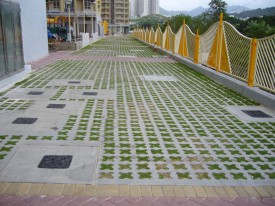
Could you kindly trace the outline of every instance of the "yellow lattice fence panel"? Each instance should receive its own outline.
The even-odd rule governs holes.
[[[168,39],[169,38],[168,33],[168,29],[167,28],[169,27],[166,27],[166,28],[163,34],[162,43],[162,48],[166,48],[164,49],[169,50],[170,48],[169,42]]]
[[[217,30],[218,25],[218,21],[217,23],[213,24],[205,33],[200,36],[200,49],[199,62],[202,64],[207,64],[207,60],[208,60],[211,49],[214,41]]]
[[[170,51],[174,52],[174,38],[175,40],[174,33],[172,31],[170,26],[168,25],[166,28],[166,29],[163,35],[163,42],[164,48],[168,51]]]
[[[170,26],[169,25],[167,32],[168,30],[168,37],[169,45],[169,49],[168,50],[172,51],[173,54],[175,51],[175,35],[172,30]]]
[[[147,30],[145,28],[143,31],[144,37],[143,35],[143,40],[146,41],[147,37]]]
[[[275,92],[275,35],[272,35],[272,36],[258,40],[257,55],[256,63],[255,82],[258,86],[263,88],[269,91]]]
[[[163,34],[159,26],[156,31],[156,35],[155,33],[156,37],[156,42],[157,46],[162,47],[163,43]]]
[[[170,45],[172,53],[175,53],[175,34],[173,33],[171,33],[170,40]]]
[[[175,46],[174,51],[177,55],[179,52],[180,45],[181,41],[181,37],[183,28],[183,26],[181,26],[178,31],[175,35]]]
[[[150,33],[148,29],[147,28],[145,35],[145,40],[148,44],[150,41]]]
[[[196,36],[186,24],[185,26],[186,37],[187,47],[188,57],[193,60],[194,59],[195,43],[195,36]]]
[[[236,30],[232,25],[227,22],[223,22],[225,38],[225,40],[227,48],[227,53],[229,58],[230,68],[231,74],[237,77],[246,81],[247,81],[248,75],[249,62],[250,50],[251,38],[249,38],[243,35]]]
[[[150,33],[150,42],[148,43],[155,44],[156,40],[155,39],[155,33],[153,28],[151,28]]]

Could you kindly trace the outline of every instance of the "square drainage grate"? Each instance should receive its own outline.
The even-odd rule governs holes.
[[[18,118],[11,123],[13,124],[32,124],[36,122],[38,118],[25,118],[19,117],[21,118]]]
[[[31,91],[27,94],[30,95],[41,95],[45,92],[35,91]]]
[[[83,92],[83,95],[91,96],[95,96],[99,93],[97,92]]]
[[[271,118],[273,117],[269,115],[260,110],[242,110],[244,113],[252,117],[259,118]]]
[[[48,108],[61,109],[62,109],[67,105],[65,104],[50,104],[46,107]]]
[[[42,159],[38,166],[38,168],[58,169],[65,169],[69,168],[72,160],[73,156],[69,155],[45,155]]]
[[[72,84],[80,84],[82,82],[80,81],[70,81],[67,83]]]

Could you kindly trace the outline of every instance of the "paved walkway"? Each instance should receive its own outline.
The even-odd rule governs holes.
[[[0,191],[2,205],[44,205],[112,205],[157,205],[274,205],[275,190],[274,188],[275,166],[274,162],[275,122],[274,118],[253,118],[243,114],[241,110],[256,109],[275,116],[274,112],[232,91],[177,63],[173,60],[128,37],[110,37],[75,53],[67,52],[53,53],[48,57],[36,62],[31,63],[35,72],[29,77],[8,90],[0,94],[0,136]],[[72,162],[68,169],[54,170],[37,168],[44,155],[72,155]]]

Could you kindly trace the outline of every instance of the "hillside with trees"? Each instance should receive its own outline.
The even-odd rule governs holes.
[[[158,24],[159,24],[163,32],[169,22],[169,24],[174,33],[176,33],[183,23],[183,19],[185,19],[186,23],[195,34],[198,28],[201,35],[215,22],[219,21],[219,16],[220,12],[224,12],[224,20],[230,23],[235,26],[238,31],[244,35],[253,38],[261,38],[269,36],[275,34],[275,12],[271,16],[253,17],[249,18],[245,20],[239,18],[233,17],[227,13],[226,9],[227,5],[225,1],[219,0],[211,0],[209,4],[209,9],[198,16],[194,17],[185,14],[181,14],[170,17],[160,16],[162,15],[152,15],[140,18],[134,21],[133,28],[139,27],[140,28],[147,28],[152,27],[156,29]]]
[[[233,17],[240,18],[250,18],[255,17],[270,16],[274,16],[275,14],[275,7],[272,7],[263,9],[259,8],[257,9],[246,11],[245,11],[238,13],[231,14],[235,16]]]

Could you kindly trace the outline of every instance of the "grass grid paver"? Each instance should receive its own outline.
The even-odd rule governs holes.
[[[39,135],[30,132],[22,134],[2,134],[0,128],[0,166],[4,167],[9,156],[18,143],[23,144],[30,142],[62,142],[70,144],[75,144],[79,142],[92,143],[96,146],[100,146],[97,169],[94,181],[97,184],[109,184],[194,185],[212,186],[231,185],[274,185],[275,173],[275,160],[274,156],[275,148],[275,122],[245,122],[232,115],[225,107],[230,106],[258,106],[258,104],[190,69],[178,63],[164,62],[151,62],[80,60],[65,59],[56,61],[33,73],[27,78],[8,90],[0,93],[0,116],[12,112],[26,112],[31,109],[35,100],[9,98],[9,94],[16,90],[38,89],[42,91],[54,91],[50,98],[51,102],[73,101],[83,104],[78,113],[69,115],[61,128],[57,128],[48,135]],[[72,56],[104,56],[108,57],[131,56],[147,58],[160,57],[164,55],[156,53],[150,48],[130,37],[109,37],[72,54]],[[69,93],[98,92],[109,92],[116,95],[114,99],[107,95],[98,97],[94,96],[70,98]],[[196,192],[208,194],[215,192],[210,189],[197,188]],[[65,193],[71,194],[70,188],[63,188]],[[157,187],[152,191],[152,195],[159,192]],[[170,187],[164,187],[166,191],[174,192]],[[187,186],[184,192],[191,193]],[[73,189],[80,192],[83,188]],[[248,190],[251,194],[256,191]],[[145,186],[141,192],[146,190]]]

